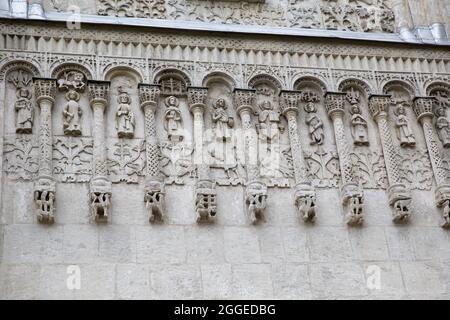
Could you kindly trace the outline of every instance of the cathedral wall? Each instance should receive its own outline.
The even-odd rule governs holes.
[[[450,298],[450,236],[448,232],[448,193],[436,199],[435,190],[447,187],[449,127],[445,127],[450,97],[450,56],[446,48],[305,38],[301,39],[197,33],[174,33],[162,30],[85,25],[79,30],[70,30],[57,23],[11,23],[4,20],[0,25],[0,127],[1,133],[0,298],[187,299],[293,299]],[[233,126],[224,119],[222,130],[229,129],[232,137],[220,136],[212,119],[222,97]],[[18,122],[17,101],[21,96],[35,110],[30,128]],[[165,208],[149,204],[149,181],[163,184]],[[429,117],[427,100],[414,97],[433,96],[430,148],[419,118]],[[92,197],[94,193],[111,194],[106,219]],[[78,123],[63,114],[68,104],[75,101],[81,112]],[[52,210],[42,208],[44,191],[55,196]],[[81,288],[70,290],[73,270],[80,270]],[[200,144],[207,159],[207,169],[195,162]],[[217,145],[232,148],[230,159],[221,160]],[[132,112],[133,120],[116,115],[120,108]],[[315,222],[310,221],[309,199],[314,199]],[[379,130],[383,110],[387,119],[387,131]],[[198,145],[196,130],[203,126],[204,141]],[[247,164],[253,155],[257,160],[256,170]],[[128,134],[126,120],[133,135],[118,137],[120,131]],[[374,275],[380,274],[380,287],[373,283]],[[52,105],[50,113],[43,113],[49,100]],[[157,221],[160,212],[164,221]]]

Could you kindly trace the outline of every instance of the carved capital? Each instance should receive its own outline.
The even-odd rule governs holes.
[[[90,80],[89,82],[88,80],[89,97],[91,106],[94,107],[95,105],[102,104],[105,108],[109,100],[110,81],[94,81]]]
[[[364,198],[364,194],[362,188],[358,184],[354,183],[349,183],[342,186],[341,191],[341,199],[344,206],[346,206],[347,211],[346,216],[346,221],[348,225],[359,225],[363,223],[364,217],[363,212]]]
[[[428,118],[433,118],[433,108],[434,104],[436,101],[435,97],[415,97],[413,101],[413,109],[416,115],[417,119],[421,122],[423,119]]]
[[[37,218],[39,223],[48,224],[53,224],[55,220],[55,202],[56,184],[54,180],[50,177],[39,177],[35,184],[34,189],[34,201],[36,206],[36,210]]]
[[[346,97],[347,95],[346,93],[338,92],[327,92],[324,97],[325,97],[325,107],[328,114],[331,118],[335,117],[337,115],[344,115]]]
[[[252,89],[240,89],[236,88],[234,91],[234,98],[236,109],[236,111],[240,117],[241,113],[246,111],[252,113],[253,113],[254,109],[253,106],[255,99],[256,94],[256,90]]]
[[[160,85],[152,84],[144,84],[140,83],[138,86],[141,107],[143,110],[148,106],[150,106],[154,112],[157,106],[159,99],[159,98],[161,91],[161,87]]]
[[[372,116],[376,121],[380,117],[387,117],[389,108],[392,103],[392,99],[390,95],[371,95],[369,98],[369,109]]]
[[[97,177],[92,180],[90,186],[90,200],[91,219],[99,223],[105,223],[108,221],[111,204],[112,190],[111,182],[107,179],[103,177]]]
[[[287,116],[287,114],[291,112],[295,112],[295,114],[298,114],[299,110],[299,101],[301,97],[301,93],[300,91],[296,91],[282,90],[280,93],[280,108],[283,115]]]
[[[297,184],[295,190],[295,204],[302,219],[306,222],[313,222],[316,216],[315,212],[316,204],[316,194],[314,188],[308,183],[304,183],[302,184]]]
[[[256,224],[260,222],[265,222],[265,217],[264,212],[266,207],[267,195],[267,186],[263,183],[258,181],[255,181],[248,183],[245,192],[245,200],[246,211],[250,221],[252,224]]]
[[[197,110],[201,110],[201,112],[203,112],[206,106],[206,100],[208,93],[208,88],[202,87],[188,87],[187,91],[188,93],[188,102],[190,111],[193,113]]]
[[[57,84],[56,79],[42,78],[33,78],[33,82],[34,86],[35,95],[38,105],[43,100],[48,100],[52,104],[54,103],[56,94],[56,86]]]

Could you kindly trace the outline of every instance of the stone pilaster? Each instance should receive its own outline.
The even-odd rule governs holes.
[[[339,92],[327,92],[325,95],[325,106],[328,114],[331,119],[333,124],[335,140],[339,159],[340,169],[342,182],[341,191],[341,197],[343,204],[347,207],[346,220],[349,225],[355,225],[363,223],[363,206],[364,196],[362,188],[360,186],[356,181],[353,174],[354,170],[350,155],[351,153],[351,140],[346,137],[344,124],[345,106],[346,94]]]
[[[53,162],[53,143],[52,120],[52,109],[55,103],[56,83],[55,79],[35,78],[33,79],[36,101],[40,111],[39,144],[39,166],[38,177],[34,187],[34,198],[37,208],[37,218],[40,223],[48,223],[50,224],[54,222],[56,185],[52,175],[53,171],[52,160]]]
[[[266,207],[267,193],[267,187],[260,179],[259,168],[257,160],[257,136],[255,128],[252,121],[252,115],[254,112],[254,107],[253,107],[256,91],[252,89],[235,89],[234,96],[236,111],[241,120],[242,128],[244,136],[244,141],[245,163],[247,179],[246,180],[246,186],[244,202],[245,204],[245,209],[251,223],[255,224],[262,221],[265,221],[264,211]]]
[[[389,203],[393,208],[393,218],[394,222],[406,222],[410,216],[411,192],[401,180],[400,157],[394,144],[390,127],[388,121],[388,111],[392,101],[390,95],[372,95],[369,99],[369,108],[372,116],[377,124],[382,147],[389,185],[388,189]]]
[[[416,97],[414,100],[413,108],[418,120],[422,126],[431,163],[437,187],[435,193],[436,202],[437,206],[443,209],[443,222],[442,226],[446,228],[450,228],[450,184],[447,183],[447,175],[443,165],[441,149],[435,132],[433,127],[433,107],[436,102],[435,97]]]
[[[161,222],[164,220],[165,208],[165,189],[164,180],[161,175],[159,157],[160,159],[160,150],[156,128],[156,111],[158,107],[160,92],[160,86],[149,84],[139,84],[139,93],[141,108],[144,113],[144,125],[146,149],[145,191],[144,199],[149,215],[149,222]]]
[[[298,131],[297,117],[299,112],[299,100],[301,95],[301,91],[280,91],[280,104],[282,113],[287,120],[291,151],[293,159],[294,175],[296,185],[295,190],[295,204],[301,217],[305,221],[313,221],[315,217],[316,197],[314,188],[308,178],[307,173],[307,166],[305,161]]]
[[[204,155],[204,145],[203,141],[204,133],[204,113],[206,109],[206,100],[208,93],[208,89],[201,87],[188,87],[188,97],[189,109],[194,118],[193,125],[194,147],[194,163],[197,169],[198,181],[197,179],[195,194],[195,207],[197,215],[197,222],[212,222],[216,215],[217,209],[215,183],[210,176],[210,169]]]
[[[92,218],[98,222],[107,222],[111,204],[111,183],[108,178],[107,161],[104,114],[109,102],[109,96],[110,82],[102,81],[88,81],[90,104],[93,111],[93,176],[90,185],[90,206]]]

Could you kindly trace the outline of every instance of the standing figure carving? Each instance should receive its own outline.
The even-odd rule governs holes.
[[[450,146],[450,123],[446,115],[446,111],[445,107],[441,106],[438,106],[435,112],[437,117],[436,122],[436,128],[438,135],[439,139],[441,140],[444,147],[445,148],[449,148]]]
[[[80,95],[75,91],[71,90],[66,94],[66,98],[68,101],[63,111],[63,127],[65,135],[77,136],[81,135],[81,126],[80,122],[82,114],[83,113],[78,101],[80,100]]]
[[[280,113],[274,110],[273,104],[270,101],[266,100],[259,104],[260,111],[258,117],[258,123],[256,127],[258,131],[260,139],[268,143],[276,142],[279,138],[279,131],[283,132],[284,128],[280,124]]]
[[[409,119],[407,118],[406,109],[403,102],[400,102],[394,112],[397,118],[395,124],[397,129],[398,135],[399,140],[402,147],[410,147],[415,146],[416,142],[414,136]]]
[[[305,119],[305,123],[309,126],[310,144],[313,145],[322,145],[324,142],[324,136],[323,121],[318,117],[317,113],[317,109],[315,105],[319,100],[318,96],[314,93],[310,92],[305,92],[302,97],[302,100],[306,102],[304,109],[307,114]]]
[[[170,96],[166,98],[165,102],[167,109],[164,116],[164,127],[168,134],[169,140],[173,142],[178,142],[182,141],[184,137],[183,132],[183,128],[181,112],[179,108],[179,100],[174,96]]]
[[[359,92],[357,92],[352,89],[347,95],[347,99],[351,105],[350,112],[352,116],[351,119],[351,131],[355,146],[356,145],[362,146],[365,145],[369,145],[368,134],[368,127],[367,122],[362,115],[361,109],[359,105],[360,101],[360,97]]]
[[[18,99],[16,100],[14,108],[17,114],[16,117],[16,133],[31,134],[33,125],[34,117],[34,111],[33,106],[31,100],[31,91],[27,88],[19,88],[16,94]]]
[[[234,127],[234,119],[228,115],[227,110],[226,102],[223,98],[219,98],[213,106],[214,109],[212,115],[212,122],[214,125],[217,140],[223,142],[227,142],[231,140],[231,133],[229,129]]]
[[[128,93],[122,91],[122,88],[119,88],[119,92],[118,101],[119,105],[116,114],[116,128],[118,132],[118,138],[133,138],[134,134],[135,124],[135,116],[131,108],[131,99]]]

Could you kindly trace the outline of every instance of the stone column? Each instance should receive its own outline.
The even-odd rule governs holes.
[[[384,160],[387,172],[389,185],[388,189],[389,203],[394,209],[393,216],[393,222],[404,222],[408,220],[410,214],[411,192],[401,180],[401,173],[400,164],[401,160],[393,141],[391,130],[388,121],[388,111],[392,101],[390,95],[371,95],[369,98],[369,108],[372,116],[377,124],[383,152]]]
[[[54,223],[55,199],[56,185],[52,175],[53,171],[52,160],[53,162],[53,145],[52,122],[52,108],[55,102],[56,86],[56,79],[35,78],[33,79],[36,101],[40,111],[39,144],[39,166],[38,177],[34,189],[34,198],[37,208],[37,218],[40,223]]]
[[[156,222],[161,222],[164,220],[165,206],[165,188],[164,181],[160,171],[160,150],[156,128],[156,111],[158,107],[160,92],[160,85],[146,84],[138,84],[141,108],[144,113],[144,125],[146,149],[145,191],[144,199],[149,215],[149,220],[151,223]]]
[[[328,115],[332,120],[334,131],[335,139],[339,160],[342,184],[341,189],[341,197],[343,205],[347,207],[346,220],[348,225],[355,225],[363,223],[363,205],[364,197],[363,190],[354,178],[354,170],[350,155],[351,151],[351,140],[346,137],[344,124],[345,106],[346,94],[341,92],[327,92],[325,95],[325,105]]]
[[[204,146],[203,142],[204,132],[204,114],[206,107],[206,100],[208,93],[208,89],[201,87],[188,87],[188,97],[189,109],[194,118],[193,124],[194,150],[194,162],[198,174],[195,192],[195,207],[198,223],[207,222],[212,222],[216,215],[217,209],[215,183],[210,176],[210,167],[204,156]]]
[[[105,130],[105,123],[104,114],[108,104],[109,98],[109,94],[110,82],[100,81],[88,81],[89,94],[90,98],[90,104],[93,111],[93,126],[92,130],[93,140],[93,176],[90,185],[90,200],[91,218],[97,222],[107,222],[111,203],[111,183],[108,178],[106,145]]]
[[[252,122],[252,115],[254,112],[253,106],[255,98],[255,90],[251,89],[235,89],[234,94],[234,98],[236,106],[236,111],[241,120],[244,137],[244,143],[245,163],[247,179],[246,180],[246,186],[244,202],[245,202],[245,209],[251,223],[255,224],[259,222],[265,221],[264,211],[266,207],[267,193],[267,186],[260,180],[259,167],[257,161],[257,136],[255,128]]]
[[[313,221],[315,217],[316,196],[314,188],[308,178],[307,173],[307,166],[305,161],[298,131],[297,117],[299,112],[299,100],[301,95],[301,91],[280,91],[280,103],[282,114],[286,117],[288,124],[288,129],[291,151],[293,159],[294,175],[296,185],[295,190],[295,204],[301,217],[305,221]]]
[[[437,137],[433,128],[433,106],[436,101],[434,97],[415,97],[413,108],[418,120],[422,126],[431,163],[437,187],[435,193],[435,195],[437,206],[443,209],[443,222],[442,226],[446,228],[450,228],[450,184],[448,184],[446,171],[443,165],[441,149]]]

